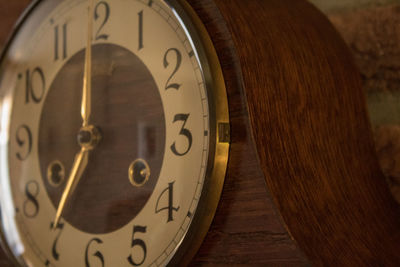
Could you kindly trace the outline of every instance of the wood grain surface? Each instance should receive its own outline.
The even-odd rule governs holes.
[[[228,95],[231,129],[231,149],[224,189],[216,215],[210,230],[197,255],[192,262],[192,266],[225,266],[229,265],[258,266],[307,266],[309,263],[288,233],[280,216],[275,207],[265,183],[264,177],[257,158],[256,148],[253,142],[244,90],[242,83],[240,63],[232,37],[215,1],[205,0],[201,1],[188,1],[199,15],[206,27],[213,41],[221,63],[225,78]],[[248,40],[249,45],[256,40]],[[232,19],[238,19],[233,15]]]
[[[398,266],[400,259],[400,211],[385,183],[374,151],[372,134],[366,111],[365,100],[358,72],[343,41],[323,15],[304,0],[188,0],[206,26],[219,55],[228,91],[232,136],[232,143],[227,175],[223,193],[213,224],[191,266],[309,266]],[[2,257],[0,261],[0,266],[12,266]]]
[[[215,1],[231,32],[243,75],[243,85],[249,110],[251,128],[260,163],[269,189],[290,232],[310,261],[317,266],[333,265],[338,266],[363,266],[367,265],[396,266],[400,263],[399,245],[400,241],[400,209],[392,197],[384,180],[375,153],[371,129],[367,114],[360,76],[344,43],[327,19],[307,2],[298,0],[270,1],[251,0],[247,1]]]
[[[20,0],[12,1],[4,0],[0,0],[0,19],[1,23],[0,28],[0,48],[3,47],[8,37],[11,33],[13,27],[20,16],[24,10],[28,5],[32,1],[28,0]]]

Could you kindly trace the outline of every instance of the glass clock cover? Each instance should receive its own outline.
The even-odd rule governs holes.
[[[24,18],[2,57],[0,78],[1,104],[1,210],[3,239],[19,263],[31,266],[154,266],[165,265],[176,256],[189,230],[196,231],[193,221],[199,216],[199,207],[204,200],[216,162],[217,144],[222,145],[227,154],[227,144],[219,144],[216,130],[218,121],[214,100],[213,74],[209,69],[204,45],[194,29],[189,13],[185,13],[179,3],[159,0],[115,0],[89,1],[79,0],[43,1],[34,2]]]

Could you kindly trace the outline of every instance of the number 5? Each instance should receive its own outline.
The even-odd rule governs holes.
[[[133,248],[136,246],[138,246],[142,248],[143,252],[143,260],[138,263],[134,261],[132,253],[128,258],[127,257],[129,263],[133,266],[139,266],[143,264],[146,258],[147,250],[145,242],[141,239],[135,239],[135,233],[146,233],[147,227],[141,226],[134,226],[133,230],[131,247]]]

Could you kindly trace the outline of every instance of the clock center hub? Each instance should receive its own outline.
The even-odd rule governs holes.
[[[78,135],[77,139],[80,146],[88,150],[90,150],[94,149],[101,139],[101,134],[97,127],[90,125],[91,126],[86,126],[81,128],[78,134]]]

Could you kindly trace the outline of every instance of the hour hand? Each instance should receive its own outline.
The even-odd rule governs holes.
[[[82,175],[88,163],[89,150],[83,147],[80,152],[76,155],[67,183],[58,206],[55,219],[53,225],[53,229],[56,229],[60,219],[66,203],[68,199],[74,190]]]

